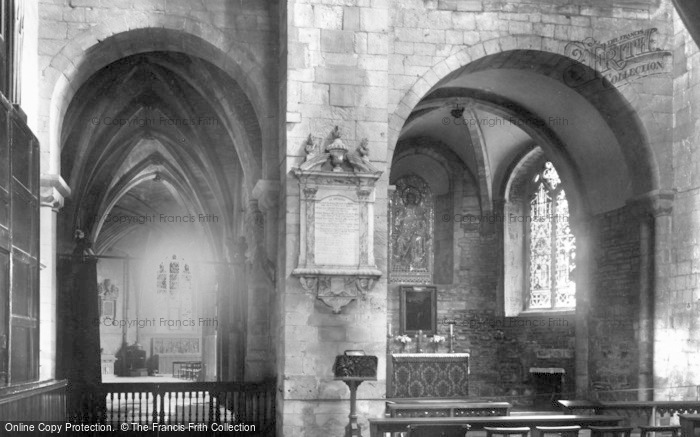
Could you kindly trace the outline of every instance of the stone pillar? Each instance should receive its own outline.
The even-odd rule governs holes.
[[[672,210],[673,198],[673,192],[659,191],[654,191],[634,199],[629,203],[633,213],[639,220],[640,244],[639,313],[638,343],[639,359],[638,400],[642,401],[653,400],[654,379],[655,373],[655,345],[665,334],[656,332],[661,328],[659,322],[655,320],[655,310],[657,302],[661,302],[665,291],[661,289],[659,279],[663,274],[663,255],[664,249],[670,236],[670,214]]]
[[[382,276],[365,298],[353,301],[337,315],[312,293],[305,291],[299,279],[291,275],[297,265],[300,247],[299,181],[290,173],[302,163],[309,134],[323,147],[329,144],[331,132],[338,126],[345,144],[357,145],[366,137],[372,164],[383,171],[386,166],[388,139],[388,120],[392,114],[388,104],[389,26],[389,2],[360,0],[334,1],[286,1],[287,33],[287,71],[285,91],[286,155],[281,171],[284,176],[285,232],[283,248],[286,253],[285,264],[280,266],[280,282],[277,286],[280,306],[278,352],[278,372],[284,375],[278,397],[278,435],[337,436],[344,434],[350,393],[346,385],[334,379],[331,369],[335,356],[349,349],[363,349],[366,354],[379,356],[378,381],[362,384],[357,391],[358,420],[364,436],[367,431],[367,418],[382,416],[385,393],[387,294],[386,290],[387,200],[388,171],[377,181],[374,215],[374,256]]]
[[[265,242],[269,241],[272,230],[269,217],[276,215],[276,191],[274,186],[267,185],[264,189],[260,189],[261,184],[257,183],[252,195],[257,196],[262,200],[250,200],[246,213],[246,237],[248,248],[246,279],[247,283],[243,294],[239,300],[242,311],[237,314],[238,319],[243,321],[245,334],[244,341],[246,354],[245,367],[245,379],[258,381],[268,378],[274,374],[271,334],[271,298],[274,292],[276,275],[276,267],[269,257]],[[261,203],[265,205],[266,215],[260,208]]]
[[[653,220],[647,216],[639,217],[640,247],[640,273],[639,296],[639,333],[638,338],[639,346],[639,359],[638,400],[643,401],[651,400],[651,394],[649,390],[653,385],[653,337],[654,291],[653,287],[654,275],[653,271],[654,265],[653,255],[654,247],[654,239]]]
[[[241,309],[241,297],[247,293],[247,282],[245,268],[245,253],[247,246],[245,240],[242,236],[239,240],[229,238],[228,245],[229,254],[228,259],[229,264],[217,266],[216,270],[217,282],[217,295],[219,321],[218,340],[219,348],[218,352],[219,380],[226,381],[243,381],[245,377],[244,373],[246,352],[244,343],[245,335],[245,326],[241,318],[241,314],[245,315],[247,308]]]
[[[590,390],[589,359],[589,328],[591,303],[591,295],[595,289],[595,285],[593,281],[594,257],[593,253],[595,237],[594,229],[589,217],[575,218],[570,219],[570,225],[576,240],[576,263],[575,272],[576,294],[575,337],[575,385],[577,398],[586,398]]]
[[[279,181],[271,180],[264,180],[260,179],[256,184],[252,192],[252,197],[257,200],[257,208],[264,214],[264,231],[265,247],[267,255],[276,253],[277,240],[278,218],[278,209],[280,189],[280,185]]]
[[[41,185],[40,194],[41,209],[40,214],[40,261],[41,265],[40,280],[40,380],[54,379],[56,375],[57,297],[57,266],[56,262],[57,240],[57,214],[64,204],[64,199],[70,195],[71,190],[59,175],[42,175],[40,181]]]

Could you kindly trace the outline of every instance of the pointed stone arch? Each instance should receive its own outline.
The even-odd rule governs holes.
[[[273,93],[266,81],[267,75],[262,62],[245,44],[234,42],[222,31],[208,24],[179,17],[165,16],[161,20],[157,17],[149,17],[149,21],[141,27],[117,29],[111,24],[104,23],[91,28],[72,40],[55,55],[42,73],[44,78],[40,95],[43,102],[40,116],[48,121],[48,129],[38,132],[43,149],[50,151],[50,161],[42,163],[42,173],[59,173],[61,138],[64,118],[70,103],[80,88],[93,74],[111,63],[128,56],[147,52],[160,51],[179,52],[206,61],[220,69],[239,85],[253,107],[254,115],[261,127],[261,139],[259,144],[245,146],[262,148],[263,144],[271,144],[268,138],[275,130],[265,129],[264,123],[274,123],[275,111],[271,104]],[[262,174],[261,163],[246,168],[246,185],[250,191]],[[240,156],[247,155],[239,151]]]

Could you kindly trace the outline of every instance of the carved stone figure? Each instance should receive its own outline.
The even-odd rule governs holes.
[[[429,283],[431,279],[433,264],[432,244],[433,224],[433,199],[428,184],[421,178],[414,175],[402,177],[396,182],[397,188],[392,197],[391,206],[391,235],[390,254],[392,277],[392,281],[415,283]]]

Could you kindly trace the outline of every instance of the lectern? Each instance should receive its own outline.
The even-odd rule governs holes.
[[[346,437],[362,436],[361,431],[357,422],[356,403],[356,397],[357,389],[363,381],[373,381],[377,379],[378,357],[365,355],[363,351],[345,351],[344,355],[337,355],[333,369],[336,380],[342,380],[347,384],[350,390],[350,406],[349,423],[346,428]]]

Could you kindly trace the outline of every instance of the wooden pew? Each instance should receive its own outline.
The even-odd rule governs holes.
[[[695,429],[700,428],[700,414],[680,414],[679,419],[681,427],[681,431],[682,437],[694,437],[695,433]]]
[[[472,431],[481,430],[485,427],[529,427],[531,431],[531,437],[540,437],[539,433],[534,427],[539,426],[567,426],[576,425],[586,428],[593,426],[617,426],[626,419],[619,416],[597,415],[524,415],[522,416],[490,416],[468,417],[429,417],[407,418],[389,417],[369,419],[370,437],[379,437],[386,433],[406,432],[409,425],[429,426],[434,425],[438,427],[446,425],[470,425]]]
[[[673,416],[676,414],[700,414],[700,401],[665,401],[661,400],[653,401],[610,401],[570,400],[559,400],[558,403],[564,412],[568,414],[573,413],[583,414],[585,410],[594,410],[596,414],[609,414],[620,415],[628,419],[628,424],[633,426],[648,425],[661,425],[660,420],[664,415]]]
[[[557,403],[565,414],[587,414],[587,412],[592,410],[594,414],[601,414],[602,405],[600,402],[587,400],[558,400]]]

